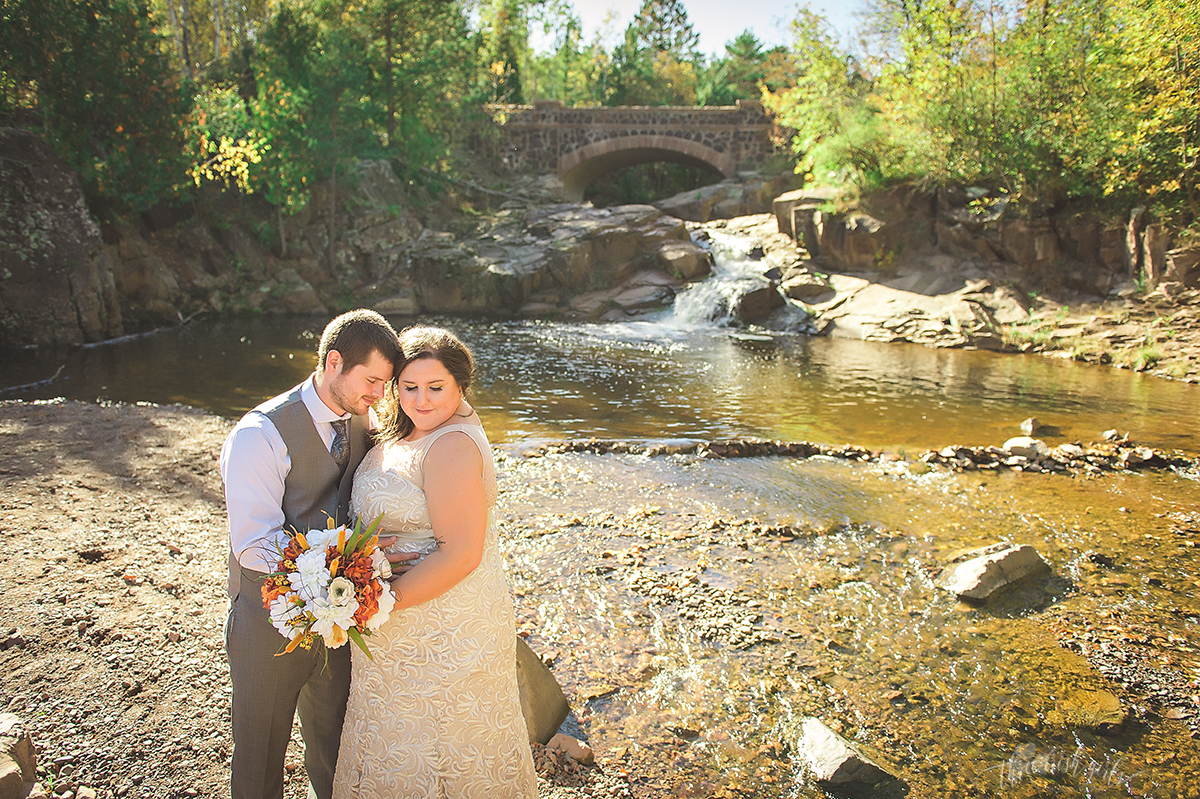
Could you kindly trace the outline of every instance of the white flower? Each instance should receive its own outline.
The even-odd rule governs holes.
[[[323,553],[330,544],[336,544],[339,532],[345,529],[344,525],[330,529],[312,530],[305,534],[305,538],[309,545],[311,551],[321,550]]]
[[[302,605],[290,601],[295,595],[285,594],[275,598],[270,607],[270,616],[273,626],[286,638],[291,639],[302,633],[302,628],[288,624],[290,620],[303,617],[305,613]]]
[[[382,580],[389,580],[392,576],[392,571],[390,566],[390,562],[382,551],[377,548],[371,554],[373,569],[373,577]]]
[[[345,630],[353,625],[353,617],[359,606],[358,600],[351,600],[348,604],[342,605],[333,604],[326,598],[319,597],[309,602],[307,607],[313,616],[312,630],[322,636],[329,647],[336,648],[344,644],[346,640]]]
[[[356,596],[355,587],[353,583],[344,577],[337,577],[330,582],[328,588],[328,598],[331,603],[337,605],[344,605],[355,600]]]
[[[297,571],[289,574],[289,580],[292,590],[307,602],[325,595],[326,588],[332,578],[326,565],[326,551],[323,547],[319,549],[312,549],[303,553],[296,558]]]

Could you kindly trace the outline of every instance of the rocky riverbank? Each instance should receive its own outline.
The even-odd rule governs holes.
[[[988,259],[950,255],[914,233],[902,256],[876,261],[889,239],[881,222],[870,226],[854,215],[842,219],[842,237],[825,236],[823,255],[815,256],[796,242],[779,219],[799,198],[793,197],[777,212],[709,222],[699,229],[732,233],[744,238],[747,250],[761,259],[768,302],[755,302],[746,322],[771,326],[771,316],[787,301],[809,314],[805,327],[809,333],[883,342],[911,342],[933,347],[965,347],[997,351],[1031,353],[1109,365],[1193,383],[1200,382],[1200,289],[1192,287],[1200,273],[1186,272],[1186,282],[1165,279],[1152,291],[1140,294],[1126,272],[1109,273],[1103,286],[1086,286],[1036,271],[1027,263],[1003,260],[994,254]],[[812,197],[805,210],[811,216],[820,197]]]

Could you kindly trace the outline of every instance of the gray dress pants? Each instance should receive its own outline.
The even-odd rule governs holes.
[[[233,688],[232,719],[234,745],[231,770],[231,799],[282,799],[284,761],[294,716],[298,709],[305,748],[305,765],[313,794],[319,799],[330,799],[350,683],[350,643],[337,649],[327,649],[318,641],[309,651],[301,647],[286,655],[275,657],[288,643],[271,624],[268,610],[262,606],[261,589],[265,575],[242,568],[240,594],[232,601],[224,630]]]

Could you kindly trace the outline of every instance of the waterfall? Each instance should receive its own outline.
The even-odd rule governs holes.
[[[735,313],[738,299],[750,291],[761,288],[765,285],[764,275],[770,267],[760,258],[753,258],[751,254],[755,248],[751,241],[743,237],[710,230],[710,251],[713,257],[713,271],[705,280],[690,285],[677,294],[671,314],[662,320],[665,324],[687,330],[709,327],[745,327]],[[803,327],[807,315],[803,309],[790,302],[771,319],[771,328],[795,331]]]

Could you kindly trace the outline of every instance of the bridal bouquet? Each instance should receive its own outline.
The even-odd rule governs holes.
[[[364,638],[386,623],[395,601],[388,580],[391,576],[390,563],[377,546],[379,517],[364,531],[358,521],[351,530],[346,525],[334,526],[331,520],[329,529],[292,533],[280,555],[276,571],[268,576],[262,588],[263,604],[269,610],[272,624],[289,642],[281,654],[289,653],[299,646],[309,648],[318,635],[330,648],[338,648],[351,639],[370,657]]]

